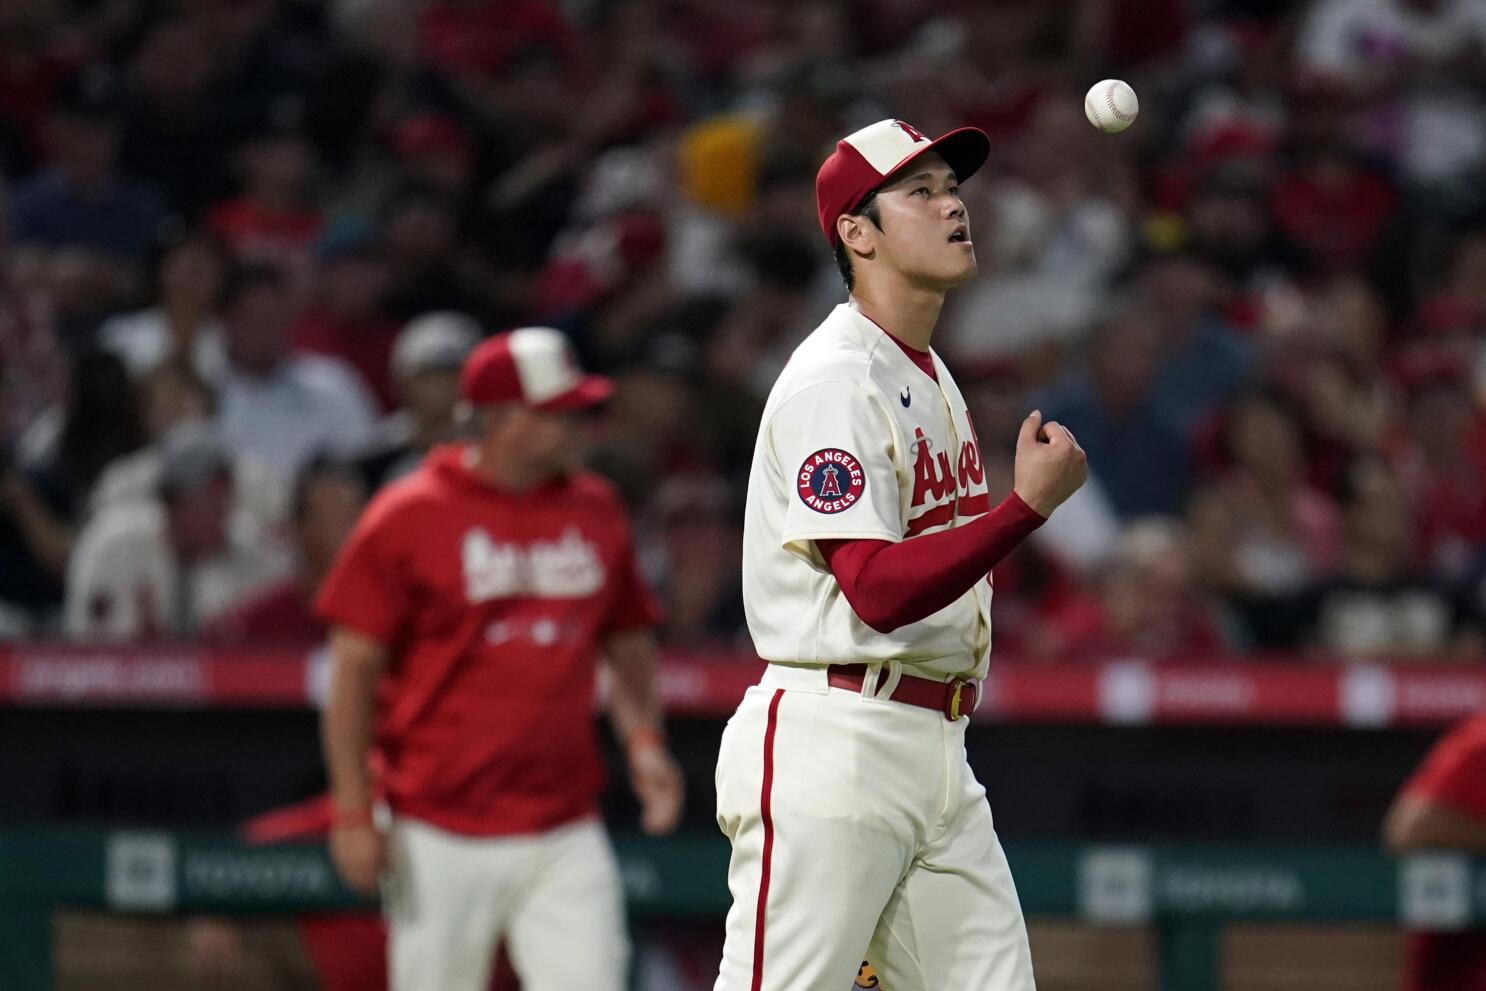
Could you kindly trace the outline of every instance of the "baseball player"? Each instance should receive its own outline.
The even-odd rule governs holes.
[[[991,568],[1083,483],[1085,456],[1067,430],[1032,413],[1016,444],[1014,492],[992,508],[980,453],[960,390],[928,344],[947,292],[976,274],[976,260],[958,184],[981,167],[990,150],[986,134],[968,127],[932,140],[902,121],[884,120],[845,137],[817,174],[820,229],[836,253],[850,294],[795,351],[767,400],[753,458],[745,515],[743,581],[748,625],[767,672],[746,695],[724,732],[717,768],[718,821],[733,846],[728,880],[733,895],[717,991],[832,991],[849,986],[864,957],[890,991],[1030,991],[1034,984],[1022,913],[983,790],[967,763],[963,735],[989,663]]]
[[[329,844],[337,868],[351,888],[372,893],[385,866],[390,985],[393,991],[484,991],[496,939],[504,938],[526,991],[624,988],[627,957],[619,874],[595,807],[602,774],[592,725],[597,654],[606,653],[613,676],[610,710],[649,833],[673,830],[680,814],[682,778],[663,741],[653,677],[655,609],[638,576],[628,524],[616,490],[598,477],[573,469],[579,411],[607,397],[612,385],[580,371],[562,334],[548,328],[526,328],[489,339],[474,349],[461,371],[461,392],[474,409],[475,440],[434,449],[416,471],[386,487],[370,504],[332,568],[317,599],[320,613],[331,625],[332,679],[322,732],[336,817]],[[374,819],[366,765],[374,737],[391,821],[385,836]]]

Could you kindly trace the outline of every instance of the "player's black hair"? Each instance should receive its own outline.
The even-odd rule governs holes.
[[[834,250],[835,261],[848,293],[854,289],[854,275],[849,253],[844,244],[838,241]],[[880,208],[876,200],[876,191],[874,190],[849,214],[853,216],[864,216],[882,231]]]

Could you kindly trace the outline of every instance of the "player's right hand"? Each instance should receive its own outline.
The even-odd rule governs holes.
[[[336,870],[347,887],[360,894],[374,897],[378,890],[378,878],[386,866],[386,844],[384,835],[372,824],[334,826],[330,835],[330,854]]]
[[[1088,471],[1086,454],[1067,428],[1055,422],[1043,424],[1040,411],[1033,411],[1022,424],[1017,442],[1014,465],[1014,491],[1031,509],[1046,518],[1087,480]]]

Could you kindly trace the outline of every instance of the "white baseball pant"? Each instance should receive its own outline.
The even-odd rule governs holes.
[[[751,687],[724,732],[717,768],[718,822],[733,845],[728,879],[733,898],[717,991],[836,991],[850,985],[864,957],[869,960],[887,991],[1034,991],[1034,980],[1023,915],[983,790],[968,765],[964,743],[967,719],[950,722],[938,712],[886,700],[895,681],[884,666],[875,697],[870,676],[860,692],[827,686],[825,670],[769,666],[759,686]]]
[[[495,944],[503,936],[524,991],[621,991],[627,984],[628,948],[620,877],[615,856],[601,824],[588,820],[536,835],[488,838],[457,835],[412,818],[394,817],[389,834],[389,871],[384,886],[384,910],[388,923],[390,991],[487,991]]]

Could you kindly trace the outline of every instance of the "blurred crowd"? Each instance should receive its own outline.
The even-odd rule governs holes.
[[[993,136],[991,163],[964,188],[982,271],[951,299],[934,341],[968,396],[996,493],[1009,490],[1015,429],[1032,407],[1071,426],[1089,453],[1092,483],[995,573],[998,652],[1026,660],[1300,653],[1346,657],[1480,658],[1486,623],[1486,0],[635,0],[10,0],[0,13],[0,635],[118,641],[184,637],[227,643],[309,642],[319,634],[307,598],[366,499],[456,432],[457,365],[480,335],[532,323],[562,328],[591,367],[617,378],[616,398],[591,424],[591,463],[617,481],[635,511],[644,566],[666,604],[668,642],[747,645],[738,582],[742,494],[761,404],[778,369],[845,290],[815,227],[813,173],[839,136],[888,115],[931,133],[973,123]],[[1121,136],[1099,134],[1082,119],[1082,92],[1104,76],[1127,78],[1142,99],[1140,122]]]

